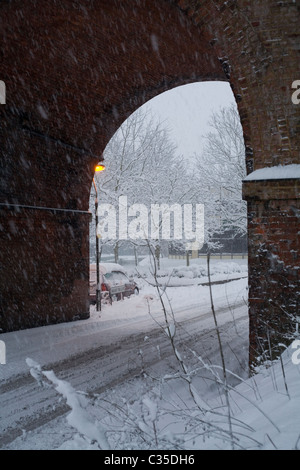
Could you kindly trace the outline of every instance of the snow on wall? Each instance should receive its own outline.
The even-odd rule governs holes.
[[[276,179],[296,179],[300,178],[300,164],[291,164],[289,165],[282,165],[271,167],[266,167],[255,171],[248,175],[244,180],[245,181],[267,180]]]

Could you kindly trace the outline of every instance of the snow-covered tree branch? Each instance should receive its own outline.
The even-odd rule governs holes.
[[[202,196],[205,200],[206,218],[206,226],[207,230],[220,232],[231,230],[234,235],[245,235],[247,231],[247,221],[246,204],[242,199],[242,180],[246,176],[245,157],[245,149],[242,129],[238,112],[235,105],[228,108],[221,108],[219,112],[213,114],[210,120],[211,131],[205,137],[205,145],[202,154],[196,156],[196,178],[198,186],[202,188]]]

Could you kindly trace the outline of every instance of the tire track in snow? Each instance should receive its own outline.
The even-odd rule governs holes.
[[[76,390],[80,390],[90,393],[100,394],[140,375],[146,369],[153,369],[158,366],[165,371],[176,368],[176,363],[169,340],[157,325],[151,330],[119,337],[115,343],[95,348],[50,365],[46,369],[53,369],[58,377],[71,383]],[[7,445],[25,432],[32,431],[69,412],[68,406],[63,402],[58,402],[58,396],[55,390],[48,388],[40,388],[28,371],[9,380],[0,387],[0,448]],[[178,330],[177,345],[187,353],[187,347],[196,349],[200,345],[203,351],[214,360],[216,353],[214,329],[204,323],[211,320],[211,311],[178,322]],[[227,330],[245,322],[248,317],[246,307],[242,302],[234,307],[236,312],[241,309],[241,313],[236,315],[236,320],[226,321],[220,328],[225,336]],[[217,315],[221,322],[222,315],[228,314],[228,306],[218,309]],[[242,337],[241,342],[246,340]]]

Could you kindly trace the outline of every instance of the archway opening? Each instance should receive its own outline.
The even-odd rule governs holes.
[[[174,212],[168,239],[161,243],[160,256],[165,257],[184,258],[187,262],[192,251],[193,260],[206,254],[209,249],[222,260],[240,258],[246,262],[247,252],[247,223],[246,204],[242,199],[242,179],[246,176],[245,149],[242,129],[234,97],[227,82],[203,82],[178,87],[163,93],[142,106],[125,121],[109,142],[104,152],[106,172],[95,177],[100,193],[100,224],[96,232],[94,217],[90,232],[90,261],[95,263],[97,232],[100,239],[102,261],[138,264],[147,251],[147,240],[153,240],[150,215],[151,205],[181,205],[183,214],[183,204],[203,204],[205,215],[205,238],[198,250],[187,250],[183,230],[174,231]],[[143,205],[148,214],[146,226],[141,227],[136,215],[137,205]],[[118,227],[119,222],[124,222],[124,213],[120,215],[120,202],[126,202],[126,227]],[[95,190],[91,187],[90,212],[95,213],[94,203]],[[146,236],[140,231],[147,228]]]
[[[247,295],[248,282],[247,249],[247,209],[242,197],[242,180],[246,173],[244,138],[238,112],[230,86],[223,82],[207,82],[181,86],[154,98],[136,111],[124,122],[108,144],[104,153],[106,170],[96,175],[99,207],[97,230],[95,224],[90,226],[91,299],[90,317],[101,320],[104,326],[112,324],[130,343],[134,352],[141,333],[145,336],[143,350],[140,354],[144,369],[161,381],[161,376],[174,374],[174,370],[193,371],[192,385],[205,400],[216,396],[221,390],[212,372],[197,372],[206,364],[222,367],[220,359],[223,354],[226,366],[236,375],[245,379],[249,377],[249,335]],[[100,247],[100,277],[98,287],[101,297],[100,312],[97,303],[95,263],[96,240]],[[175,388],[179,387],[178,395],[186,396],[178,381],[175,386],[168,385],[169,396],[175,399]],[[92,186],[89,211],[95,211],[94,191]],[[168,361],[162,359],[160,350],[167,350]],[[231,376],[228,381],[234,386],[239,382]]]
[[[105,172],[95,175],[99,205],[97,230],[94,216],[90,226],[91,297],[91,316],[97,315],[95,269],[97,239],[100,247],[99,259],[104,274],[100,279],[101,300],[101,321],[110,321],[112,315],[122,326],[125,317],[129,323],[139,314],[142,322],[158,308],[166,309],[167,328],[177,324],[177,317],[172,317],[175,308],[181,322],[191,321],[188,311],[196,312],[200,305],[202,311],[211,316],[208,284],[213,287],[213,297],[219,310],[231,321],[231,342],[240,363],[235,366],[239,374],[246,377],[248,373],[248,338],[247,283],[248,279],[247,252],[247,209],[242,197],[242,179],[246,176],[245,148],[242,129],[236,104],[229,84],[222,82],[206,82],[181,86],[164,93],[146,103],[129,117],[110,140],[104,152]],[[134,287],[122,292],[122,280],[119,271],[123,272],[131,283],[139,288],[139,298],[133,297]],[[95,213],[95,190],[91,186],[90,211]],[[243,318],[243,331],[237,336],[235,327]],[[234,356],[228,349],[227,354]],[[165,303],[161,300],[166,295]],[[237,353],[242,349],[244,354]],[[118,272],[115,276],[111,272]]]

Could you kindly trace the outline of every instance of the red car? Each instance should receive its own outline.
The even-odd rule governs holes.
[[[99,266],[101,299],[111,301],[120,300],[125,297],[128,297],[134,294],[139,295],[139,289],[135,281],[129,279],[125,273],[123,268],[121,265],[114,263],[101,263]],[[89,291],[90,303],[96,303],[96,295],[97,281],[96,264],[90,264],[90,286]]]

